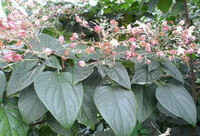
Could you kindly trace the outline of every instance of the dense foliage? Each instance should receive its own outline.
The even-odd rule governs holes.
[[[2,1],[0,8],[0,102],[0,136],[56,136],[60,135],[67,136],[151,136],[165,136],[170,135],[179,136],[193,136],[200,135],[199,119],[200,105],[199,91],[200,87],[200,39],[199,24],[200,0],[187,1],[183,0],[114,0],[99,0],[96,6],[90,6],[86,1],[75,4],[64,2],[55,3],[43,1],[39,3],[34,1],[29,3],[18,0]]]

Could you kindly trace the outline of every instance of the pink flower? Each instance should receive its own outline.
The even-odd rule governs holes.
[[[8,21],[8,25],[10,29],[17,29],[17,25],[12,21]]]
[[[169,27],[168,26],[164,26],[163,29],[164,31],[168,31],[169,29]]]
[[[80,17],[78,16],[75,17],[76,21],[76,22],[81,23],[82,21]]]
[[[176,50],[170,50],[170,54],[175,55],[178,53]]]
[[[46,48],[43,52],[48,56],[52,54],[53,52],[50,48]]]
[[[78,63],[80,67],[84,67],[88,64],[86,64],[85,61],[79,61]]]
[[[77,46],[77,43],[73,43],[69,45],[72,49],[73,48]]]
[[[150,41],[153,46],[157,45],[156,44],[156,41],[153,39]]]
[[[62,43],[64,43],[64,36],[62,35],[60,36],[59,37],[59,41]]]
[[[135,37],[131,37],[127,40],[130,42],[132,42],[136,41],[136,38]]]
[[[118,22],[114,19],[113,18],[110,22],[111,25],[114,26],[118,26]]]
[[[192,49],[188,49],[186,52],[186,53],[191,54],[195,51]]]
[[[147,35],[146,37],[146,35],[141,35],[139,38],[139,40],[143,41],[146,40]]]
[[[136,43],[134,42],[132,42],[130,49],[133,50],[137,47]]]
[[[146,64],[150,64],[151,62],[152,61],[148,59],[146,62]]]
[[[22,55],[17,54],[14,52],[9,52],[4,55],[4,60],[7,62],[17,62],[22,60]]]
[[[26,35],[26,31],[24,30],[20,30],[18,34],[19,34],[20,37],[25,37]]]
[[[156,53],[159,57],[163,57],[164,55],[165,54],[161,51],[160,51]]]
[[[98,25],[97,24],[94,28],[95,32],[100,33],[102,30],[102,28]]]

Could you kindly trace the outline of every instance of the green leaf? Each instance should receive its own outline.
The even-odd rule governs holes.
[[[23,121],[20,114],[19,110],[16,109],[12,107],[12,108],[5,106],[7,107],[1,107],[0,110],[0,136],[26,136],[26,135],[28,131],[28,127]]]
[[[90,76],[93,72],[94,70],[93,71],[93,66],[90,66],[86,67],[88,66],[84,67],[80,67],[78,64],[74,66],[73,77],[74,75],[74,84],[76,84],[81,81],[85,79]]]
[[[168,13],[167,12],[170,8],[173,2],[173,0],[159,0],[157,5],[160,10],[164,13]]]
[[[43,61],[44,64],[50,67],[58,69],[62,69],[60,64],[58,60],[55,56],[50,56],[49,58]]]
[[[184,7],[184,3],[177,2],[179,3],[175,3],[172,7],[171,15],[173,16],[177,16],[179,14],[183,13],[184,9],[185,11]]]
[[[6,77],[3,71],[0,71],[0,100],[1,102],[3,98],[3,94],[6,86]]]
[[[112,131],[96,131],[93,136],[115,136],[115,133],[114,135]]]
[[[27,61],[21,62],[20,66],[18,66],[16,70],[13,71],[8,83],[7,90],[7,95],[9,96],[25,88],[31,84],[35,79],[37,75],[41,73],[44,69],[45,68],[43,64],[38,63],[38,60],[30,60],[32,61]]]
[[[155,95],[155,90],[153,88],[149,87],[138,86],[134,86],[133,88],[136,96],[138,105],[137,118],[139,121],[140,122],[144,122],[152,113],[155,108],[155,98],[154,93]]]
[[[95,88],[101,85],[103,81],[101,76],[97,70],[95,70],[88,78],[83,81],[83,85],[86,86],[88,86],[92,88]]]
[[[158,102],[156,106],[160,112],[161,112],[167,116],[177,119],[177,116],[170,112],[166,109]]]
[[[51,130],[48,126],[42,126],[39,131],[39,136],[57,136],[57,134]]]
[[[55,51],[55,54],[59,56],[64,56],[65,49],[62,46],[62,45],[59,40],[55,38],[50,36],[50,35],[45,34],[42,34],[38,35],[38,37],[40,39],[32,39],[29,41],[32,46],[33,50],[42,52],[43,51],[47,48],[49,48],[54,51]],[[42,57],[43,59],[43,56],[39,56]]]
[[[200,0],[197,2],[197,6],[200,7]]]
[[[81,83],[74,85],[73,84],[73,77],[71,73],[65,72],[60,73],[48,72],[42,72],[37,78],[34,83],[34,86],[37,94],[40,99],[46,107],[61,125],[65,128],[70,128],[73,124],[77,117],[79,110],[80,110],[83,98],[83,87]]]
[[[47,112],[47,110],[43,103],[41,102],[36,93],[33,87],[31,86],[30,86],[26,88],[20,93],[18,104],[19,109],[23,119],[26,123],[30,123],[37,120],[38,119]]]
[[[174,66],[172,62],[167,59],[163,59],[165,60],[161,63],[161,69],[162,67],[163,71],[170,75],[174,78],[181,82],[182,83],[184,83],[184,80],[182,75],[178,69],[178,68]]]
[[[158,77],[159,79],[161,75],[161,71],[157,68],[156,70],[155,67],[150,66],[151,68],[148,68],[149,66],[147,64],[137,63],[136,62],[134,69],[135,67],[135,72],[131,83],[137,84],[141,84],[141,85],[145,84],[149,84],[153,81],[158,79]],[[148,73],[148,69],[151,71],[149,72]]]
[[[158,68],[159,68],[160,64],[160,62],[156,60],[152,60],[150,64],[148,64],[148,72],[150,72]]]
[[[130,79],[127,71],[123,65],[119,63],[118,62],[115,66],[110,68],[108,67],[105,69],[104,69],[106,73],[106,75],[110,76],[109,77],[120,85],[128,89],[132,88],[131,87]]]
[[[27,136],[39,136],[39,130],[37,128],[33,128],[29,130]]]
[[[87,126],[88,126],[94,130],[95,129],[95,125],[97,121],[97,110],[93,99],[94,91],[94,90],[89,87],[84,87],[84,96],[82,106],[80,110],[78,115],[78,119],[79,123],[81,123]]]
[[[159,0],[150,0],[149,4],[148,5],[148,11],[151,12],[154,10]]]
[[[94,97],[95,104],[100,113],[112,129],[115,132],[116,136],[130,136],[133,130],[136,123],[136,110],[137,108],[136,99],[133,92],[132,92],[120,87],[103,86],[98,88],[97,88],[95,92]]]
[[[58,122],[57,121],[50,113],[47,113],[47,122],[50,128],[55,132],[62,135],[69,136],[75,136],[77,131],[76,129],[75,132],[72,128],[74,127],[72,126],[73,127],[69,129],[71,130],[67,130],[61,126],[62,125]]]
[[[189,123],[193,125],[195,125],[197,116],[196,107],[192,98],[188,91],[181,85],[179,84],[174,84],[170,83],[163,86],[157,88],[156,93],[156,97],[160,104],[170,112],[177,116],[182,118]]]

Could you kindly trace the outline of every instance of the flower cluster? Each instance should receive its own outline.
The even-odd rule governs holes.
[[[200,48],[196,41],[196,36],[195,36],[198,32],[196,31],[194,26],[187,27],[182,19],[176,26],[173,22],[164,21],[163,23],[142,23],[137,20],[134,24],[130,24],[125,27],[123,26],[119,28],[117,20],[111,20],[109,23],[105,21],[100,23],[95,23],[95,25],[92,29],[88,24],[88,22],[76,15],[76,21],[80,23],[80,25],[85,27],[92,31],[96,32],[99,36],[100,40],[98,41],[92,41],[86,44],[91,45],[86,49],[86,53],[91,54],[89,53],[94,53],[96,48],[100,49],[103,53],[104,58],[106,58],[110,55],[116,57],[116,55],[123,55],[127,60],[136,61],[146,61],[147,64],[151,63],[151,58],[148,57],[148,54],[155,54],[158,58],[163,57],[168,57],[170,61],[177,57],[187,62],[189,58],[188,59],[188,54],[196,53],[200,54]],[[80,39],[76,41],[78,38],[78,34],[73,34],[73,36],[69,39],[76,44],[80,43],[85,44],[86,42]],[[116,49],[121,46],[126,46],[127,50],[123,52],[117,52]],[[127,39],[120,40],[124,35]]]

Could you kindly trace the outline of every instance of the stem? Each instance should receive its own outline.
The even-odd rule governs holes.
[[[197,94],[196,90],[197,92],[196,81],[196,76],[194,70],[193,63],[192,54],[190,54],[189,59],[189,64],[191,75],[192,90],[192,96],[195,104],[196,104],[197,98]],[[184,0],[185,15],[187,25],[189,28],[190,23],[189,14],[187,3],[187,0]],[[197,135],[196,128],[197,127],[195,127],[191,129],[191,136],[195,136]]]

